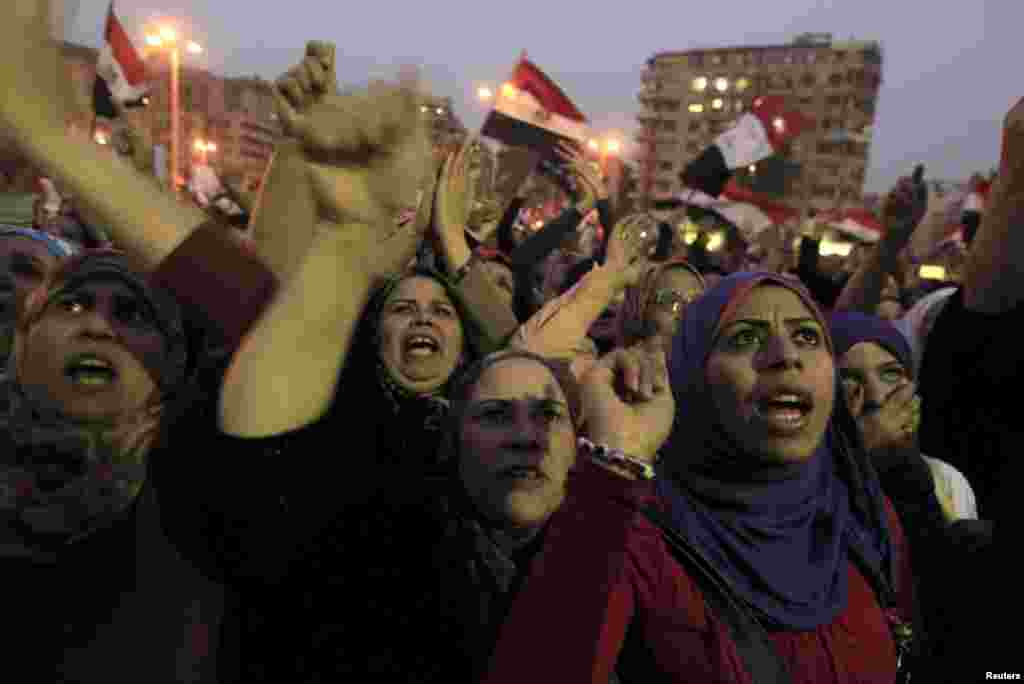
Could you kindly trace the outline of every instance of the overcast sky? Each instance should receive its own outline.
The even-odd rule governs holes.
[[[963,0],[953,3],[918,0],[751,0],[600,3],[575,0],[515,0],[510,2],[379,0],[361,3],[341,0],[117,0],[116,9],[127,29],[141,34],[144,23],[167,16],[185,20],[185,31],[208,49],[198,64],[218,73],[274,78],[300,59],[307,40],[329,40],[338,45],[338,74],[341,85],[361,83],[370,78],[393,76],[401,65],[418,64],[435,94],[455,97],[456,112],[469,127],[479,126],[485,110],[475,101],[476,85],[503,81],[522,50],[563,87],[599,131],[619,130],[627,137],[635,128],[641,70],[645,60],[656,52],[717,46],[788,43],[799,32],[831,32],[837,37],[881,41],[885,60],[867,190],[880,191],[919,162],[926,163],[930,178],[959,179],[996,165],[1000,126],[1005,112],[1024,92],[1024,0]],[[98,46],[107,0],[81,0],[68,39]]]

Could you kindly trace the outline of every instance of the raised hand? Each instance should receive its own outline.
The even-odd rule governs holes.
[[[309,161],[309,175],[322,221],[332,225],[397,226],[400,213],[417,206],[417,194],[429,166],[429,149],[419,109],[419,101],[414,81],[408,79],[397,85],[374,83],[365,92],[347,95],[337,95],[334,74],[334,48],[327,43],[311,43],[301,64],[280,80],[274,90],[280,117],[286,134],[299,142]]]
[[[465,242],[465,230],[472,212],[474,196],[472,180],[470,176],[471,159],[476,141],[471,135],[458,150],[446,159],[435,194],[435,233],[443,243]]]
[[[917,430],[920,420],[920,400],[915,393],[915,385],[908,382],[887,397],[881,407],[871,411],[863,412],[858,420],[865,446],[869,452],[882,452],[907,448],[912,448],[915,444]]]
[[[901,178],[894,189],[888,194],[884,202],[882,212],[885,225],[887,243],[903,248],[910,240],[914,231],[924,218],[928,205],[928,194],[926,185],[922,182],[907,178]]]
[[[634,457],[654,462],[658,451],[670,433],[674,417],[675,403],[669,384],[664,352],[650,352],[638,347],[630,349],[618,349],[608,354],[592,367],[582,379],[582,395],[588,435],[595,442],[619,449]]]
[[[605,265],[616,273],[618,285],[623,287],[635,284],[647,268],[647,256],[658,238],[658,225],[654,218],[645,213],[638,213],[624,217],[613,227],[607,245]]]
[[[557,152],[558,156],[566,163],[573,174],[577,192],[576,207],[582,213],[586,213],[593,209],[598,201],[607,198],[608,194],[605,184],[598,169],[588,160],[577,146],[562,142],[559,146]]]

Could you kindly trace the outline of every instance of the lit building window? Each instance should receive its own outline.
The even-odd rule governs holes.
[[[716,54],[711,56],[712,65],[713,64],[717,65],[722,63],[722,57]]]
[[[736,83],[736,89],[741,92],[745,91],[750,85],[749,79],[745,78],[739,78]]]
[[[441,116],[442,115],[444,114],[444,109],[439,107],[435,110],[437,115]]]
[[[721,98],[717,98],[712,101],[712,106],[715,110],[719,110],[723,108],[724,103]]]
[[[715,85],[716,89],[720,92],[725,92],[728,88],[728,79],[722,77],[716,78]]]
[[[704,110],[704,105],[700,103],[694,103],[689,105],[688,110],[692,113],[702,113]]]
[[[708,79],[705,77],[698,77],[693,80],[692,85],[693,90],[699,92],[703,92],[707,87],[708,83]]]

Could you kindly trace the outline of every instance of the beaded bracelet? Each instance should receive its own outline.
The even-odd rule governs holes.
[[[592,460],[605,465],[622,467],[634,475],[639,479],[646,480],[654,479],[655,475],[654,467],[650,463],[628,455],[620,449],[611,448],[605,445],[596,444],[581,436],[578,440],[579,447],[586,451]]]

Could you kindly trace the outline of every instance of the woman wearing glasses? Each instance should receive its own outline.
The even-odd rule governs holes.
[[[667,350],[688,305],[698,298],[706,289],[705,281],[698,271],[683,258],[676,258],[651,267],[634,286],[627,288],[619,319],[620,335],[620,346],[628,348],[640,343],[652,350],[663,349]]]

